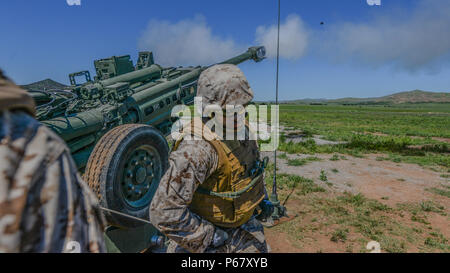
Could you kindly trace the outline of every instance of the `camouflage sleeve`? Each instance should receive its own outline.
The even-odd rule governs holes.
[[[217,153],[211,144],[203,140],[182,140],[176,151],[172,152],[169,158],[169,168],[161,180],[150,207],[150,221],[162,232],[181,247],[190,252],[203,252],[211,243],[214,232],[214,226],[210,223],[191,212],[188,207],[192,200],[197,187],[207,179],[211,173],[217,169],[218,159]]]
[[[51,131],[37,122],[26,114],[13,114],[0,115],[0,159],[2,163],[0,167],[0,252],[101,252],[105,250],[103,239],[103,218],[97,206],[96,198],[81,178],[71,157],[70,152],[62,140]]]

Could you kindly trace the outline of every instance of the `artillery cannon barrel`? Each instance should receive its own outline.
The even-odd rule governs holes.
[[[159,94],[168,92],[176,89],[185,84],[190,83],[196,81],[199,77],[202,71],[208,68],[209,66],[195,68],[190,72],[189,72],[177,78],[156,85],[140,91],[132,95],[137,104],[144,108],[154,103],[153,99],[157,97]],[[244,53],[220,63],[221,64],[234,64],[236,65],[248,60],[252,59],[257,62],[262,61],[265,57],[265,48],[262,46],[258,46],[254,47],[251,47]]]
[[[206,67],[200,67],[193,70],[192,71],[172,80],[165,82],[141,91],[132,95],[132,96],[136,103],[142,105],[147,103],[151,103],[154,96],[164,92],[165,93],[171,90],[177,89],[181,85],[197,80],[201,73]]]
[[[78,137],[96,132],[102,129],[103,125],[103,116],[101,108],[96,108],[88,111],[82,112],[74,116],[64,117],[59,117],[47,120],[41,122],[46,125],[58,133],[65,141],[69,141]],[[152,105],[157,97],[168,92],[176,90],[186,84],[194,83],[199,77],[202,71],[208,68],[208,66],[195,68],[191,71],[174,79],[166,81],[142,90],[132,95],[132,97],[139,106],[143,108]],[[151,65],[150,67],[124,74],[113,78],[100,81],[102,86],[108,86],[120,82],[125,82],[134,83],[160,77],[163,71],[162,67],[158,65]],[[257,47],[251,47],[244,53],[221,63],[222,64],[238,64],[251,59],[258,62],[265,58],[265,48],[261,46]]]
[[[107,86],[120,82],[129,82],[130,84],[142,81],[160,77],[163,70],[161,66],[154,64],[149,67],[138,70],[121,75],[108,79],[107,79],[100,81],[101,85],[103,86]]]
[[[79,113],[74,116],[64,117],[60,117],[54,118],[49,120],[41,121],[42,123],[56,132],[66,142],[81,136],[86,135],[97,132],[102,129],[103,125],[103,116],[101,110],[97,108],[84,112]]]
[[[221,64],[232,64],[236,65],[248,60],[252,59],[256,62],[259,62],[265,59],[265,47],[263,46],[254,46],[256,47],[251,47],[244,53],[220,63]]]
[[[157,64],[101,81],[90,82],[88,85],[74,86],[72,92],[82,94],[72,106],[76,112],[71,114],[63,111],[62,104],[58,104],[42,117],[41,122],[54,131],[67,143],[79,169],[84,167],[95,144],[101,136],[120,124],[139,123],[151,124],[163,132],[166,133],[172,122],[170,115],[171,106],[180,101],[189,104],[195,95],[196,83],[201,73],[210,66],[203,66],[183,68],[164,68]],[[251,47],[243,53],[220,63],[237,65],[251,59],[258,62],[265,58],[265,47]],[[119,87],[106,90],[110,86],[121,82],[128,83],[134,94],[123,99],[119,94]],[[53,98],[47,98],[44,94],[35,95],[36,99],[45,102]],[[105,88],[105,92],[99,92],[101,88]],[[79,102],[83,107],[78,108]],[[83,99],[87,102],[81,104]],[[45,120],[44,117],[51,117]]]
[[[232,64],[237,65],[245,61],[252,59],[257,62],[262,61],[265,57],[265,47],[261,46],[256,46],[254,47],[250,47],[246,52],[242,54],[227,60],[223,62],[220,63],[223,64]],[[155,87],[153,83],[149,83],[147,84],[133,89],[137,92],[138,92]],[[202,71],[208,67],[201,67]]]

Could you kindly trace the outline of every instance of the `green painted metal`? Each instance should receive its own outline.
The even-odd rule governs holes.
[[[152,242],[152,238],[156,236],[162,236],[154,227],[149,224],[144,225],[136,228],[126,229],[121,229],[113,227],[109,227],[104,234],[106,248],[108,253],[137,253],[147,251],[158,252],[157,248],[158,250],[165,246],[155,246]]]
[[[171,113],[172,107],[178,104],[191,104],[196,94],[198,77],[209,66],[164,68],[154,63],[152,52],[140,52],[137,64],[133,67],[129,55],[98,60],[94,62],[97,74],[92,82],[88,71],[73,73],[69,75],[72,86],[67,90],[34,91],[32,95],[37,105],[37,119],[54,131],[68,144],[77,167],[81,170],[85,167],[96,143],[110,130],[123,124],[134,123],[148,124],[157,128],[165,135],[169,134],[172,123]],[[161,164],[157,151],[152,147],[143,145],[128,153],[124,169],[117,172],[123,176],[120,182],[123,198],[129,205],[138,209],[148,203],[162,175],[162,170],[157,169]],[[139,227],[124,229],[109,227],[104,234],[108,252],[140,252],[144,250],[160,252],[164,242],[163,236],[149,223]],[[265,58],[265,47],[251,47],[244,53],[221,63],[237,64],[252,59],[257,62]],[[86,83],[78,85],[74,77],[85,76]]]
[[[137,67],[133,67],[128,55],[98,60],[93,63],[98,74],[94,81],[89,81],[81,85],[74,84],[68,91],[41,91],[32,94],[38,106],[37,118],[44,124],[56,132],[68,145],[79,169],[83,169],[96,142],[106,133],[113,128],[122,124],[131,123],[140,123],[152,125],[160,130],[166,135],[170,133],[170,128],[173,122],[170,116],[172,107],[178,104],[191,104],[196,93],[196,82],[201,72],[209,66],[187,67],[169,67],[165,68],[153,63],[153,54],[149,52],[140,52]],[[265,47],[251,47],[244,53],[227,60],[221,63],[237,64],[251,59],[258,62],[265,58]],[[84,71],[70,74],[72,79],[75,75],[85,75]]]

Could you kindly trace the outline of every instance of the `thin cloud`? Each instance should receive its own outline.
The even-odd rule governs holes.
[[[138,41],[138,48],[141,50],[150,50],[154,52],[155,56],[155,61],[160,64],[169,66],[190,65],[206,65],[222,61],[239,53],[240,51],[233,40],[224,38],[214,34],[209,26],[203,16],[197,16],[193,19],[187,19],[174,23],[167,21],[151,20]]]
[[[280,25],[280,57],[293,60],[299,59],[305,54],[308,44],[308,32],[302,20],[298,15],[293,14],[288,16],[285,22]],[[259,26],[256,31],[256,42],[265,46],[266,47],[267,55],[270,58],[276,57],[277,49],[277,33],[278,35],[277,25],[272,25],[270,26]]]
[[[315,43],[320,43],[327,56],[337,61],[347,61],[351,60],[358,63],[377,67],[388,65],[412,72],[425,69],[431,71],[437,70],[445,63],[450,62],[450,0],[421,0],[409,15],[405,16],[402,11],[392,12],[388,14],[384,13],[365,23],[341,23],[333,27],[322,35],[318,36]]]
[[[156,61],[161,64],[169,66],[188,65],[204,65],[219,62],[241,53],[242,51],[246,50],[247,46],[238,44],[232,39],[226,39],[215,34],[213,32],[203,16],[199,15],[192,19],[186,19],[175,23],[167,21],[151,20],[146,28],[143,32],[138,41],[138,48],[141,50],[149,50],[154,52]],[[290,14],[280,28],[280,57],[293,60],[298,59],[304,55],[308,44],[308,34],[303,22],[299,16]],[[277,25],[260,26],[256,29],[255,36],[256,45],[265,45],[267,52],[267,57],[272,58],[276,56]]]

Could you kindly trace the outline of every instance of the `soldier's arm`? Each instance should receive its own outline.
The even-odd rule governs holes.
[[[42,238],[41,248],[36,250],[31,238],[24,237],[23,251],[66,252],[105,252],[103,236],[104,220],[98,206],[97,199],[79,175],[75,164],[71,157],[70,152],[62,141],[52,132],[42,125],[37,132],[37,138],[41,133],[42,139],[45,137],[48,150],[46,156],[50,158],[48,164],[42,172],[36,172],[36,182],[35,187],[30,189],[28,205],[25,209],[24,214],[25,218],[24,233],[35,237],[34,229],[38,223],[33,221],[35,215],[39,215],[45,223],[44,227],[40,227]],[[61,147],[62,153],[56,150]],[[27,226],[32,229],[27,230]]]
[[[36,188],[30,190],[32,194],[40,192],[36,198],[29,198],[30,205],[26,207],[24,212],[25,216],[24,222],[29,223],[31,228],[37,224],[32,220],[34,215],[38,214],[44,221],[45,227],[40,229],[44,232],[42,238],[42,249],[35,249],[33,244],[26,245],[32,242],[32,238],[35,235],[32,229],[25,231],[31,238],[24,237],[23,245],[24,251],[41,252],[105,252],[104,239],[103,240],[104,220],[102,214],[98,207],[98,202],[95,196],[87,185],[80,176],[68,150],[64,150],[55,160],[50,163],[43,174],[37,179]],[[24,224],[24,229],[28,226]]]
[[[24,237],[22,245],[24,251],[65,252],[105,252],[103,236],[104,222],[103,217],[98,208],[97,199],[79,175],[75,164],[71,157],[70,152],[62,141],[47,128],[41,126],[37,133],[37,138],[41,133],[46,139],[46,145],[48,149],[46,156],[50,157],[48,165],[42,172],[36,172],[36,185],[30,189],[28,204],[24,211],[24,232],[30,236],[35,236],[34,229],[38,223],[33,220],[36,214],[40,216],[45,224],[41,229],[42,233],[41,243],[42,249],[35,247],[31,238]],[[56,151],[60,146],[62,152]],[[28,226],[32,229],[27,230]]]
[[[183,140],[178,147],[177,150],[172,152],[169,158],[169,168],[161,180],[150,207],[150,221],[167,236],[183,248],[191,252],[203,252],[211,243],[214,233],[214,226],[210,223],[190,211],[188,207],[192,200],[197,187],[207,179],[211,173],[217,169],[218,159],[217,151],[207,142],[203,140]]]

